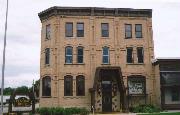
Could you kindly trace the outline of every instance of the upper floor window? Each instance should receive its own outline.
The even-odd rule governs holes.
[[[77,37],[84,37],[84,23],[77,23]]]
[[[125,24],[125,38],[128,39],[128,38],[132,38],[132,25],[130,24]]]
[[[67,46],[65,49],[65,63],[72,63],[73,59],[73,48],[71,46]]]
[[[109,37],[109,24],[107,23],[101,23],[101,33],[102,37]]]
[[[84,96],[85,94],[85,80],[84,76],[77,76],[76,79],[76,95],[79,96]]]
[[[68,37],[73,37],[73,23],[71,22],[67,22],[65,26],[65,36]]]
[[[133,48],[132,47],[128,47],[127,50],[127,56],[126,54],[127,58],[126,56],[127,63],[133,63]]]
[[[77,63],[83,63],[83,47],[77,47]]]
[[[49,23],[47,26],[46,24],[46,39],[50,39],[51,27]]]
[[[102,59],[103,57],[103,62],[104,64],[108,64],[109,62],[109,48],[107,47],[103,47],[103,55]]]
[[[45,51],[45,64],[50,64],[50,48],[46,48]]]
[[[144,63],[144,59],[143,48],[142,47],[138,47],[137,50],[137,55],[138,63]]]
[[[65,76],[64,79],[64,96],[72,96],[73,94],[73,77],[71,76]]]
[[[44,77],[42,79],[42,96],[51,96],[51,78],[48,76]]]
[[[135,32],[136,38],[142,38],[142,24],[136,24],[135,27]]]

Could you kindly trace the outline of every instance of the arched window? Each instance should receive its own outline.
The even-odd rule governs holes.
[[[65,63],[72,63],[73,59],[73,48],[71,46],[67,46],[65,49]]]
[[[102,60],[104,64],[108,64],[109,62],[109,48],[105,46],[104,48],[103,46],[103,55]]]
[[[64,79],[64,96],[72,96],[73,94],[73,77],[71,76],[65,76]]]
[[[51,96],[51,78],[49,76],[45,76],[47,77],[42,78],[42,96]]]
[[[45,51],[45,64],[50,64],[50,48],[46,48]]]
[[[77,46],[77,63],[83,63],[83,47],[79,46],[78,48]]]
[[[77,76],[76,79],[76,95],[79,96],[85,96],[85,80],[84,76]]]

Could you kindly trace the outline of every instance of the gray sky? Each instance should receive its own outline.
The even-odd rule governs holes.
[[[8,21],[7,42],[6,59],[5,82],[5,87],[12,86],[10,87],[15,87],[23,85],[31,86],[33,79],[37,80],[41,76],[39,75],[40,55],[40,36],[41,24],[38,15],[39,12],[53,6],[75,6],[79,7],[83,6],[92,7],[105,7],[128,8],[142,8],[153,9],[153,35],[155,47],[155,57],[180,57],[180,53],[178,52],[180,48],[180,27],[179,23],[180,19],[180,2],[177,0],[147,0],[144,2],[142,2],[146,0],[9,0],[9,14]],[[0,0],[0,68],[1,70],[2,60],[3,42],[4,28],[5,16],[6,0]],[[1,71],[0,73],[0,85],[1,83]]]

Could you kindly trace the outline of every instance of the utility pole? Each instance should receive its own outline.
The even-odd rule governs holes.
[[[0,110],[1,114],[2,115],[3,115],[3,97],[4,83],[4,78],[5,64],[5,60],[6,46],[6,38],[7,28],[7,24],[8,10],[8,2],[10,1],[7,0],[6,13],[5,27],[4,39],[4,43],[3,54],[3,58],[2,71],[2,78],[1,91],[1,112]]]

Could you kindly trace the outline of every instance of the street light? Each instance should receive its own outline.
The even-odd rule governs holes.
[[[10,1],[7,0],[6,14],[5,27],[4,39],[4,43],[3,54],[3,58],[2,71],[2,78],[1,91],[1,115],[3,115],[3,97],[4,83],[4,78],[5,64],[5,60],[6,46],[6,38],[7,28],[7,24],[8,10],[8,2]]]

